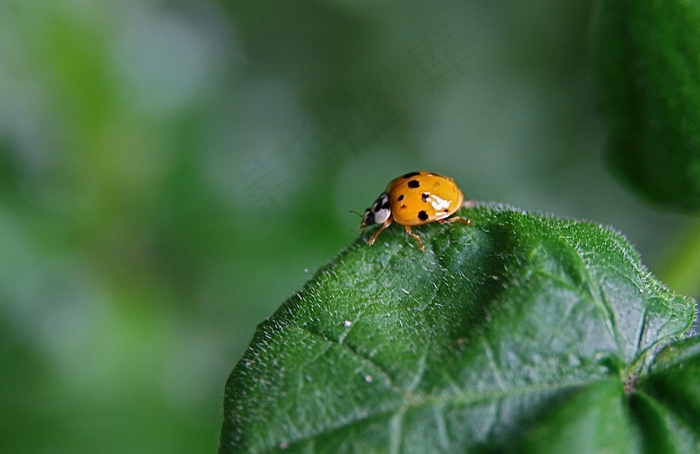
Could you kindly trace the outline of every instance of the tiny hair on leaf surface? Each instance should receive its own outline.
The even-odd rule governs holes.
[[[522,452],[641,452],[652,425],[660,446],[671,446],[678,452],[700,452],[700,428],[691,422],[700,420],[700,387],[696,378],[700,360],[697,338],[687,336],[695,314],[694,300],[674,294],[657,281],[641,263],[638,255],[620,234],[598,225],[532,214],[500,204],[460,210],[473,226],[429,224],[416,229],[426,249],[423,253],[402,229],[388,228],[371,248],[360,238],[333,260],[258,327],[251,344],[230,375],[226,386],[219,452]],[[674,384],[673,392],[665,390],[665,383]]]

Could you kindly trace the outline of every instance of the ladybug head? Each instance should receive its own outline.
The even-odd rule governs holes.
[[[362,217],[362,223],[356,228],[362,228],[364,235],[365,227],[376,224],[383,224],[391,215],[391,211],[388,193],[382,193],[373,203],[370,207],[365,210],[363,214],[356,213]]]
[[[391,215],[391,210],[388,193],[382,193],[363,214],[362,227],[375,224],[383,224]]]

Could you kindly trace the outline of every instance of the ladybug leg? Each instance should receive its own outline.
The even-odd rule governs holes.
[[[408,235],[412,236],[417,242],[419,247],[422,252],[425,252],[424,247],[421,241],[419,236],[417,234],[413,233],[410,226],[404,226],[406,231]]]
[[[381,226],[372,236],[369,240],[368,243],[369,246],[372,246],[379,234],[392,224],[394,218],[390,216]]]
[[[464,224],[470,226],[472,225],[472,221],[470,219],[466,219],[456,216],[455,217],[439,220],[438,221],[440,224],[456,222],[459,222]]]

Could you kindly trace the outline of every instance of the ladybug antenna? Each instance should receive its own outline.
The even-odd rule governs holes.
[[[366,228],[366,226],[362,224],[364,223],[364,222],[352,229],[350,230],[353,231],[354,231],[360,228],[364,229],[363,230],[363,235]],[[349,212],[356,214],[362,218],[364,218],[363,214],[360,213],[354,210],[349,210]]]

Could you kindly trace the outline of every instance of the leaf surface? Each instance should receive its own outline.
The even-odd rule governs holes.
[[[250,346],[227,382],[220,452],[299,452],[442,452],[530,450],[536,452],[597,452],[608,448],[620,452],[641,452],[645,425],[655,418],[666,421],[668,443],[676,443],[671,431],[684,432],[690,446],[698,446],[699,430],[685,428],[674,414],[689,394],[697,401],[700,390],[673,368],[699,359],[695,350],[686,358],[676,352],[674,365],[655,370],[658,351],[689,351],[679,341],[693,321],[694,301],[673,294],[650,275],[631,246],[617,233],[596,225],[528,214],[500,205],[463,210],[460,215],[471,218],[474,226],[431,224],[414,229],[422,236],[427,251],[423,254],[401,228],[391,227],[370,248],[360,239],[324,268],[259,327]],[[678,379],[687,384],[675,399],[663,391],[663,380]]]

